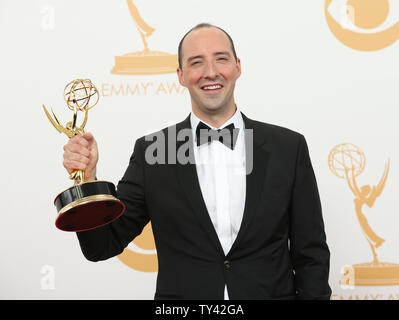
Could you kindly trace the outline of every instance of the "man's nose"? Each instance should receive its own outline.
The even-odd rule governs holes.
[[[216,67],[214,63],[211,61],[206,64],[204,72],[204,77],[210,79],[214,79],[218,76],[218,72]]]

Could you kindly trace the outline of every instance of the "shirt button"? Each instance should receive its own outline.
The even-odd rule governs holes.
[[[225,260],[224,263],[225,268],[227,269],[231,267],[231,261],[227,260]]]

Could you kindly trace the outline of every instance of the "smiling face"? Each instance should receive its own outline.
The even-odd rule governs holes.
[[[213,27],[206,27],[194,30],[187,35],[182,45],[182,66],[177,70],[180,84],[188,89],[191,97],[192,107],[194,113],[201,118],[201,116],[232,115],[235,110],[234,93],[235,83],[241,73],[240,59],[235,59],[229,39],[223,31]]]

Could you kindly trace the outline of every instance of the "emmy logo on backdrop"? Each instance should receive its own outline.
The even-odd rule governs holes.
[[[103,181],[97,181],[85,182],[84,171],[76,170],[70,174],[70,179],[75,180],[75,185],[63,191],[56,196],[54,203],[58,212],[58,216],[55,223],[57,228],[64,231],[81,231],[93,229],[104,225],[114,220],[120,216],[125,209],[125,204],[116,198],[115,186],[111,182]],[[99,97],[96,87],[87,79],[77,79],[67,84],[64,90],[64,99],[69,109],[73,111],[73,120],[67,123],[64,127],[51,109],[53,117],[51,116],[43,104],[44,111],[50,122],[58,132],[64,133],[70,138],[75,136],[84,134],[84,130],[88,117],[88,111],[97,104]],[[77,116],[79,111],[84,113],[84,120],[80,126],[77,125]]]
[[[139,33],[140,33],[144,46],[144,50],[142,51],[128,53],[121,56],[115,56],[115,65],[110,73],[122,75],[134,75],[157,74],[175,73],[178,65],[177,59],[177,55],[159,51],[151,51],[148,46],[147,38],[151,36],[155,30],[144,21],[132,0],[127,0],[127,4],[131,15]]]
[[[376,250],[386,241],[378,235],[372,228],[362,210],[363,206],[366,205],[370,208],[372,208],[377,198],[381,195],[386,183],[389,171],[390,161],[388,158],[383,174],[379,182],[376,186],[364,185],[359,188],[356,179],[364,170],[366,161],[364,153],[355,145],[348,143],[343,143],[336,146],[331,150],[328,160],[329,167],[333,174],[342,179],[345,179],[349,188],[354,196],[354,203],[356,215],[362,231],[372,251],[373,259],[371,262],[362,263],[344,267],[344,275],[340,282],[341,286],[376,286],[399,285],[399,265],[392,263],[379,261]]]

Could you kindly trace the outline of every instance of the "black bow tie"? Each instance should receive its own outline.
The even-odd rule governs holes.
[[[210,143],[214,140],[222,143],[229,148],[233,150],[235,146],[239,130],[238,127],[236,130],[233,123],[225,127],[226,128],[216,130],[212,129],[204,123],[200,121],[196,129],[196,136],[197,146],[206,143]]]

